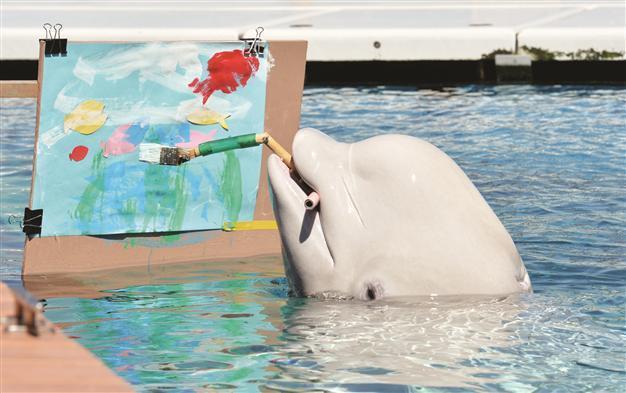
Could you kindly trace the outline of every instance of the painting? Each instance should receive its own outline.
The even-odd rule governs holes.
[[[44,210],[41,236],[96,235],[190,231],[223,228],[225,224],[252,220],[256,204],[261,162],[261,146],[196,158],[179,166],[167,166],[142,162],[138,160],[138,144],[149,143],[189,148],[203,142],[237,135],[263,132],[269,47],[264,57],[250,56],[243,52],[243,42],[153,42],[149,43],[68,43],[67,57],[44,57],[38,133],[31,207]]]

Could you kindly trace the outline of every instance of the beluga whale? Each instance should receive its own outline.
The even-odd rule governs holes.
[[[268,171],[274,211],[280,233],[286,274],[292,294],[296,296],[339,296],[367,300],[393,297],[463,295],[505,295],[532,290],[530,279],[522,260],[510,235],[473,183],[451,158],[432,144],[411,136],[392,134],[380,135],[354,143],[342,143],[315,129],[305,128],[296,133],[292,147],[295,171],[290,171],[277,155],[271,155],[268,160]],[[312,190],[320,195],[319,206],[314,210],[305,209],[305,200]]]

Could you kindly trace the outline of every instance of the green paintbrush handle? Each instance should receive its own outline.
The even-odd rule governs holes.
[[[198,151],[201,156],[204,156],[230,150],[245,148],[257,146],[261,143],[257,141],[256,134],[247,134],[243,135],[205,142],[198,145]]]

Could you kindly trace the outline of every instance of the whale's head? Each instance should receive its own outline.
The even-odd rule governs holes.
[[[279,158],[273,154],[267,162],[275,214],[280,231],[287,277],[294,294],[306,296],[327,293],[336,293],[362,299],[375,299],[395,296],[481,294],[496,295],[530,290],[530,281],[511,237],[473,184],[451,158],[434,146],[417,138],[400,135],[382,135],[351,144],[338,142],[321,132],[313,129],[302,129],[296,134],[292,149],[297,175],[292,174]],[[306,210],[304,203],[310,189],[320,194],[320,205],[314,210]]]

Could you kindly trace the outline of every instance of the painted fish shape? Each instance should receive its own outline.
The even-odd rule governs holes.
[[[83,160],[87,155],[89,151],[88,147],[81,145],[79,145],[75,147],[69,155],[69,159],[72,161],[78,162]]]
[[[71,112],[64,117],[64,129],[66,132],[71,129],[84,135],[92,134],[102,127],[107,119],[107,115],[103,113],[104,109],[104,103],[96,100],[86,100],[81,103]]]
[[[202,95],[203,99],[201,103],[205,104],[210,96],[216,91],[220,91],[226,94],[232,93],[240,87],[245,87],[248,81],[259,70],[259,59],[255,56],[247,56],[240,50],[218,52],[209,59],[207,66],[208,75],[206,79],[201,81],[196,77],[188,86],[192,89],[194,93]]]
[[[219,124],[224,130],[228,130],[228,126],[225,120],[231,115],[229,114],[223,115],[213,110],[206,108],[202,107],[194,111],[187,116],[187,120],[191,123],[197,125],[204,125]]]

